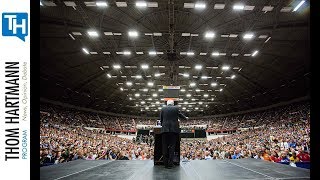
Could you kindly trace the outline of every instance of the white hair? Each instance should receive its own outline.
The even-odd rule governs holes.
[[[174,100],[171,100],[171,99],[167,101],[167,105],[174,105]]]

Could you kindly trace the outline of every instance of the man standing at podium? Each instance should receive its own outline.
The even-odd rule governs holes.
[[[163,161],[166,168],[170,168],[173,167],[173,163],[174,153],[177,137],[177,135],[178,137],[180,132],[179,127],[178,117],[179,117],[183,119],[188,119],[187,117],[180,112],[178,107],[174,106],[174,101],[172,100],[168,100],[167,102],[167,106],[162,108],[160,116],[161,124],[162,141],[162,145]]]

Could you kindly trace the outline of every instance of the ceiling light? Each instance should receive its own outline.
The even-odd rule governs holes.
[[[136,2],[136,6],[139,7],[147,7],[147,3],[143,1],[138,1],[140,2]]]
[[[159,73],[155,73],[155,77],[159,77],[161,74]]]
[[[213,82],[215,83],[211,83],[211,86],[217,86],[217,83]]]
[[[108,73],[107,76],[109,78],[113,77]]]
[[[219,90],[220,92],[224,90],[222,89],[221,87]]]
[[[208,79],[208,77],[206,76],[202,76],[201,79]]]
[[[233,9],[236,10],[243,10],[244,9],[244,5],[238,4],[237,4],[233,6]]]
[[[137,79],[141,79],[143,77],[140,75],[136,75],[135,78]]]
[[[212,38],[216,35],[212,32],[206,32],[205,37],[206,38],[210,39],[208,38]]]
[[[160,104],[159,100],[158,102],[157,100],[156,104]]]
[[[140,97],[140,94],[138,93],[134,95],[136,96],[134,97]]]
[[[161,92],[164,90],[162,89],[157,90],[160,92]]]
[[[73,35],[69,33],[69,36],[73,39],[71,40],[75,40],[76,39],[72,36]]]
[[[149,90],[145,88],[145,89],[142,90],[145,92],[147,92]]]
[[[206,6],[206,4],[202,3],[195,3],[195,8],[198,9],[204,9]]]
[[[196,83],[190,83],[191,88],[192,87],[196,86]]]
[[[194,97],[193,99],[190,100],[195,101]],[[191,107],[191,105],[188,106]]]
[[[156,97],[157,97],[157,94],[154,94],[151,96]]]
[[[185,96],[190,97],[191,97],[191,94],[188,94]]]
[[[305,0],[303,0],[294,8],[293,12],[294,12],[299,8],[300,8],[303,3],[305,3]]]
[[[197,65],[196,64],[195,69],[200,70],[202,69],[202,65]]]
[[[189,74],[188,73],[184,73],[183,76],[184,77],[189,77]]]
[[[99,7],[107,7],[108,6],[106,2],[101,1],[97,1],[99,2],[96,2],[96,5]]]
[[[184,104],[188,104],[188,102],[184,102]]]
[[[188,112],[190,112],[189,108],[187,111]]]
[[[189,56],[193,56],[194,54],[194,52],[187,52],[188,57]]]
[[[82,48],[83,51],[87,54],[89,54],[89,52],[86,48]]]
[[[246,33],[248,34],[244,34],[243,38],[246,39],[252,39],[254,35],[251,33]]]
[[[200,89],[197,89],[194,91],[199,92],[200,92]]]
[[[156,55],[157,54],[156,51],[149,51],[149,55]]]
[[[123,54],[126,55],[130,55],[132,53],[129,51],[124,51]]]
[[[126,82],[127,87],[128,86],[132,86],[132,82]]]
[[[129,31],[128,33],[129,37],[137,37],[138,36],[138,32],[136,31]]]
[[[208,94],[204,94],[204,97],[208,97],[209,95]]]
[[[145,104],[145,101],[141,101],[141,104]]]
[[[259,52],[257,50],[253,52],[252,56],[254,56]]]
[[[97,31],[89,31],[87,32],[89,36],[94,37],[98,37],[99,36]]]
[[[140,66],[142,67],[140,68],[144,69],[148,69],[150,67],[146,64],[144,64]]]
[[[120,69],[122,67],[119,65],[113,65],[113,68],[116,69]]]
[[[212,56],[219,56],[219,52],[214,52],[213,51]]]
[[[225,66],[227,65],[223,66],[222,65],[222,70],[229,70],[230,68],[230,66]]]
[[[187,91],[184,89],[179,90],[182,92],[183,92]]]
[[[231,79],[233,79],[237,76],[233,75],[232,74]]]
[[[195,106],[195,110],[198,110],[200,108],[196,107]]]
[[[123,91],[123,88],[121,86],[120,90]]]
[[[184,110],[187,108],[185,107],[181,108]]]
[[[267,43],[271,38],[270,36],[264,43]]]
[[[152,82],[148,82],[147,85],[149,86],[153,86],[155,84]]]
[[[204,102],[199,102],[200,105],[204,104],[202,103]]]
[[[43,6],[42,2],[40,0],[40,5]]]
[[[129,100],[132,100],[131,96],[130,98],[129,96]]]

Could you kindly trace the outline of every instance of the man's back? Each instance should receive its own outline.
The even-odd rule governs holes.
[[[178,117],[185,119],[187,118],[182,114],[180,112],[178,107],[174,106],[167,106],[162,108],[160,116],[161,122],[161,127],[162,125],[161,132],[171,132],[178,133],[180,132],[179,129]]]

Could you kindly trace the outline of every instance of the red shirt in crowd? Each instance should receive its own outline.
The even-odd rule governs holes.
[[[298,154],[297,157],[303,162],[310,161],[310,157],[308,153],[302,152]]]

